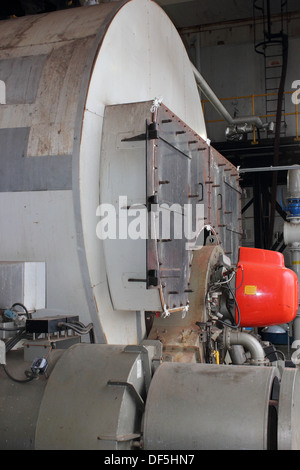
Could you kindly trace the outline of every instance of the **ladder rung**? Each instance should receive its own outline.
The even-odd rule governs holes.
[[[282,54],[273,54],[269,55],[266,55],[265,58],[267,59],[276,57],[278,58],[282,58]]]
[[[267,47],[278,47],[279,45],[279,43],[277,42],[275,43],[269,43]]]
[[[271,100],[266,99],[266,103],[268,106],[269,102],[271,106],[274,102],[278,102],[278,99],[271,99],[273,100],[269,99]],[[283,107],[285,105],[285,101],[283,97],[282,102]]]

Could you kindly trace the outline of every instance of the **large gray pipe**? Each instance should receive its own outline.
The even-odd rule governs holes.
[[[251,356],[251,360],[252,364],[258,365],[265,364],[265,354],[263,349],[261,345],[257,339],[253,336],[247,333],[238,331],[231,331],[228,341],[229,345],[240,345],[250,352]]]
[[[194,65],[191,62],[191,66],[196,80],[201,90],[217,111],[220,114],[224,117],[228,124],[232,125],[243,124],[247,123],[248,124],[254,124],[257,128],[261,129],[267,127],[269,123],[263,124],[261,120],[258,116],[249,116],[234,118],[229,114],[218,98]]]

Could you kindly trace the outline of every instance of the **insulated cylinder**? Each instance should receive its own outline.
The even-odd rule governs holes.
[[[284,241],[286,245],[293,245],[293,247],[297,247],[297,245],[300,249],[300,218],[296,218],[293,222],[284,222]]]
[[[6,228],[1,231],[0,261],[43,261],[47,267],[46,305],[48,309],[79,315],[83,323],[93,322],[97,341],[119,344],[138,343],[145,332],[143,312],[133,308],[116,309],[112,304],[107,278],[107,268],[102,242],[96,234],[96,228],[100,218],[97,214],[97,208],[102,201],[99,194],[102,183],[110,180],[111,175],[102,171],[101,141],[105,107],[109,105],[147,101],[159,99],[199,135],[206,139],[205,125],[198,91],[187,53],[177,30],[163,10],[154,1],[146,0],[102,2],[98,5],[67,9],[39,15],[32,15],[1,21],[0,80],[2,84],[0,123],[1,162],[0,167],[0,216]],[[118,272],[118,279],[122,278],[124,272]],[[131,255],[133,261],[136,256],[134,251]]]
[[[72,346],[66,350],[53,350],[47,358],[49,365],[46,375],[42,375],[28,383],[20,383],[7,376],[0,367],[0,395],[1,399],[0,420],[1,425],[0,442],[0,450],[99,450],[117,449],[130,450],[132,441],[140,437],[141,421],[144,408],[144,399],[150,376],[150,365],[153,354],[153,346],[142,347],[89,344],[84,343]],[[30,368],[30,363],[23,360],[22,350],[8,352],[7,361],[7,371],[17,380],[27,380],[24,371]]]
[[[276,447],[276,415],[270,409],[270,401],[274,396],[279,377],[277,369],[273,367],[253,366],[230,366],[222,365],[169,363],[165,362],[156,371],[152,380],[146,404],[144,423],[144,446],[146,450],[251,450],[268,449]]]

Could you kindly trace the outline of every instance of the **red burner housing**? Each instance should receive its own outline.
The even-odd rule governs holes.
[[[239,252],[239,260],[237,265],[236,286],[236,298],[240,313],[240,327],[260,327],[288,323],[294,319],[298,308],[299,296],[298,278],[295,272],[285,267],[283,254],[274,251],[252,248],[240,247]],[[236,321],[238,321],[238,313],[236,308]]]

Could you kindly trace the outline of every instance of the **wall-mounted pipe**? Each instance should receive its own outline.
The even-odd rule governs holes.
[[[288,204],[284,208],[287,213],[287,221],[284,222],[283,235],[284,233],[284,243],[288,246],[291,256],[291,268],[297,275],[300,281],[300,169],[295,165],[289,169],[287,177],[287,200]],[[293,325],[293,334],[294,340],[300,340],[300,303]],[[299,288],[299,303],[300,301],[300,286]]]
[[[239,173],[246,173],[274,171],[284,171],[292,169],[296,169],[295,168],[300,170],[300,165],[280,165],[280,166],[273,167],[275,166],[266,167],[262,167],[244,168],[240,168],[238,165],[237,169]],[[284,210],[288,209],[283,207]]]
[[[290,249],[291,247],[298,248],[300,251],[300,223],[296,223],[293,219],[291,222],[286,221],[284,224],[283,230],[284,236],[284,240],[286,245],[290,245]]]
[[[234,118],[232,117],[220,101],[219,99],[210,87],[194,65],[191,62],[191,66],[194,74],[195,79],[199,86],[201,90],[204,94],[220,115],[226,120],[228,124],[232,125],[245,124],[251,124],[255,125],[258,129],[262,129],[268,127],[270,123],[263,123],[258,116],[249,116]]]

